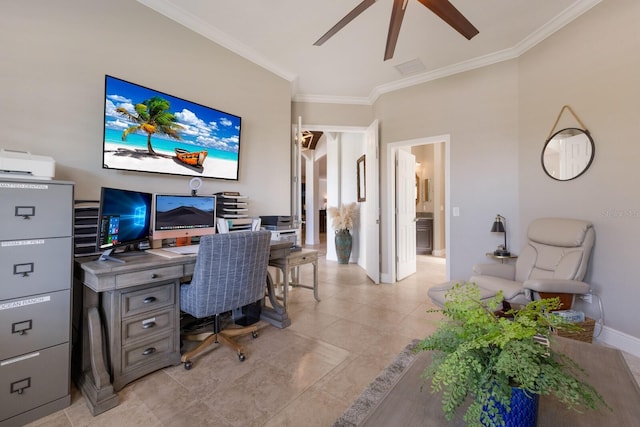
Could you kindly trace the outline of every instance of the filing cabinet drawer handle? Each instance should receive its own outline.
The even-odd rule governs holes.
[[[35,206],[15,206],[15,216],[22,217],[24,218],[22,219],[28,220],[33,216],[35,216]]]
[[[13,267],[13,274],[16,275],[20,275],[23,277],[28,277],[30,273],[34,273],[34,264],[35,263],[31,262],[30,263],[14,264]]]
[[[23,394],[24,390],[31,387],[31,377],[28,377],[11,383],[10,388],[10,392],[12,393],[16,393],[20,395]]]
[[[32,320],[26,320],[28,321],[17,322],[12,324],[12,333],[17,333],[20,335],[25,335],[27,331],[32,329]]]
[[[156,326],[156,322],[151,321],[153,322],[148,322],[143,324],[142,328],[144,329],[148,329]]]
[[[142,355],[146,356],[149,355],[150,355],[156,352],[156,348],[152,347],[150,347],[143,351]]]
[[[156,297],[150,296],[151,297],[147,297],[143,300],[143,304],[148,304],[156,301]]]

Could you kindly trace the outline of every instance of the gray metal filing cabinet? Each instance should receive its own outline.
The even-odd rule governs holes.
[[[0,427],[22,425],[69,406],[70,402],[70,339],[73,230],[73,183],[53,181],[0,179]]]

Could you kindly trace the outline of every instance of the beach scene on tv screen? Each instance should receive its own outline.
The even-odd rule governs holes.
[[[238,170],[240,135],[240,117],[112,77],[105,76],[105,102],[103,167],[105,168],[237,180]]]

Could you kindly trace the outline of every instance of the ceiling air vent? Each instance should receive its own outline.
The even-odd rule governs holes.
[[[426,66],[420,61],[421,60],[417,58],[397,65],[395,67],[401,75],[405,76],[420,73],[426,71]]]

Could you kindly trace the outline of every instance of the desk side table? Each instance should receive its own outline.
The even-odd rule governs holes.
[[[283,304],[286,311],[287,305],[288,286],[301,287],[314,290],[314,299],[320,301],[318,293],[318,283],[317,270],[318,250],[302,249],[298,251],[292,251],[285,258],[270,259],[269,266],[278,268],[278,273],[281,271],[283,275]],[[306,264],[313,264],[313,286],[299,283],[299,267]],[[293,272],[291,282],[289,279],[291,271]]]

